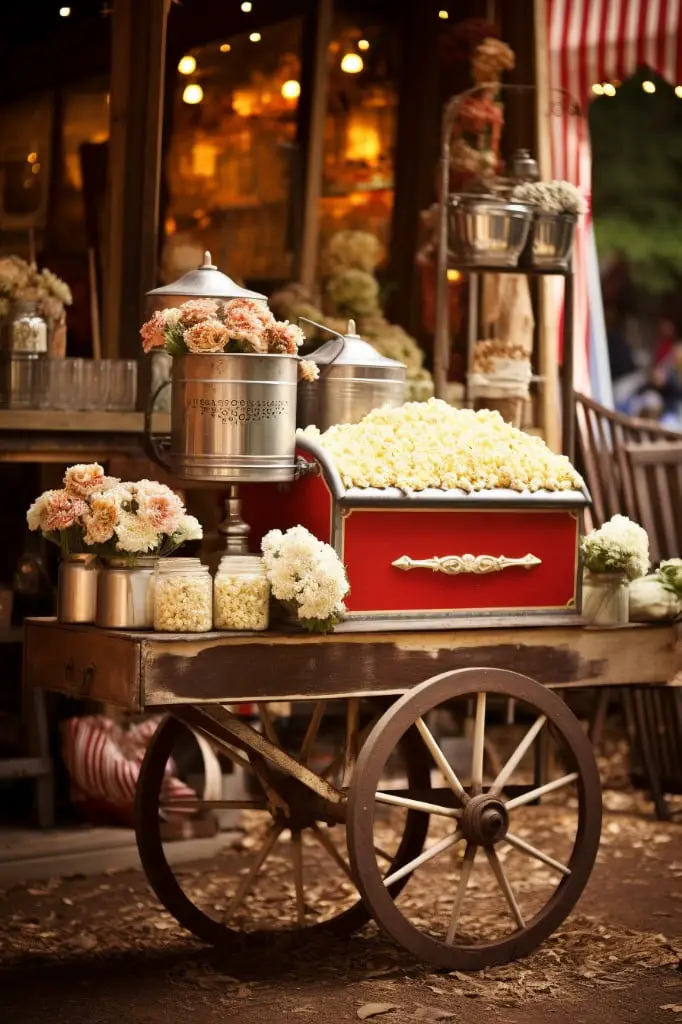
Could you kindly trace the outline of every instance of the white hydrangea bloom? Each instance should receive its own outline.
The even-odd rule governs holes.
[[[590,532],[582,541],[583,560],[586,568],[594,573],[615,572],[625,572],[630,580],[646,575],[650,565],[648,536],[645,530],[625,516],[616,515],[601,527]]]
[[[349,587],[344,566],[335,551],[328,545],[320,541],[302,526],[296,526],[284,534],[278,530],[271,531],[263,538],[262,545],[263,559],[267,577],[274,597],[287,605],[295,604],[298,620],[310,623],[329,623],[333,625],[343,613],[343,599],[349,591]]]

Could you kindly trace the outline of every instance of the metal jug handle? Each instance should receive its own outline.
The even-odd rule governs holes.
[[[172,469],[168,452],[170,441],[169,435],[157,435],[152,432],[152,417],[157,400],[163,390],[171,384],[170,379],[162,382],[150,396],[145,409],[144,426],[144,449],[149,458],[166,470],[171,471]]]
[[[323,324],[317,322],[305,317],[297,317],[299,322],[303,321],[336,336],[340,344],[337,351],[331,360],[321,366],[320,373],[320,377],[326,375],[331,367],[342,353],[344,349],[346,341],[345,336]],[[349,320],[348,329],[348,333],[355,333],[355,320]],[[311,361],[315,362],[314,357],[315,353],[311,353]]]

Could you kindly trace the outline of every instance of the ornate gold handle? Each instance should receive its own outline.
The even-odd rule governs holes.
[[[481,575],[501,571],[507,568],[518,567],[529,569],[541,564],[541,559],[529,553],[521,558],[510,558],[503,556],[481,555],[475,556],[471,554],[445,556],[419,560],[405,555],[392,562],[392,566],[404,571],[409,571],[415,569],[427,569],[449,575],[470,574]]]

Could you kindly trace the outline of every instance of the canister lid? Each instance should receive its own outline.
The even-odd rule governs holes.
[[[212,261],[210,252],[206,251],[204,255],[204,263],[197,269],[186,273],[174,282],[154,289],[146,293],[149,298],[164,299],[173,297],[186,298],[197,297],[223,299],[246,298],[258,301],[267,301],[265,295],[251,291],[240,286],[226,275],[219,271]]]
[[[254,555],[240,555],[224,554],[220,560],[218,572],[228,572],[245,573],[247,572],[260,573],[264,572],[264,565],[263,560],[260,556]]]
[[[355,320],[348,320],[347,333],[336,337],[323,345],[308,357],[322,367],[329,366],[330,370],[337,367],[348,366],[353,366],[377,368],[385,368],[387,377],[393,377],[391,370],[405,371],[405,364],[384,356],[377,351],[372,345],[357,334]],[[397,374],[402,378],[404,374]]]

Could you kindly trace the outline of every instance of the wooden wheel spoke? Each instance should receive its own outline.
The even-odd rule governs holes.
[[[377,792],[374,799],[379,803],[403,807],[439,816],[450,818],[458,818],[462,815],[459,809],[447,807],[402,796],[396,793]]]
[[[374,850],[375,856],[388,862],[388,863],[392,863],[395,857],[381,848],[375,845]]]
[[[466,804],[470,799],[453,769],[430,731],[423,718],[418,717],[415,724],[425,744],[449,785],[462,804]]]
[[[345,750],[344,753],[337,755],[327,767],[320,773],[322,779],[326,780],[339,771],[344,766],[345,760]],[[358,749],[361,749],[364,743],[381,716],[380,714],[376,714],[368,724],[359,732],[358,739]]]
[[[491,796],[499,794],[509,780],[547,721],[545,714],[539,716],[511,755],[494,781],[489,791]]]
[[[538,787],[510,800],[506,802],[505,806],[508,811],[531,803],[545,795],[571,784],[579,778],[579,773],[574,772]]]
[[[303,764],[307,764],[319,732],[319,728],[325,713],[326,705],[326,701],[318,701],[312,714],[299,752],[298,760]]]
[[[352,873],[348,864],[338,850],[333,841],[326,832],[319,827],[315,822],[312,827],[311,834],[351,881],[353,881]]]
[[[225,923],[239,909],[250,890],[258,874],[271,852],[282,830],[282,826],[274,823],[269,829],[263,843],[246,875],[243,879],[225,913],[224,918]]]
[[[466,849],[464,858],[462,864],[460,879],[456,893],[446,937],[446,945],[452,945],[455,938],[464,897],[468,886],[476,855],[477,849],[476,845],[468,843]]]
[[[471,790],[473,796],[482,792],[483,784],[483,772],[485,745],[486,692],[478,692],[476,699],[476,704],[471,775]]]
[[[461,840],[462,836],[459,830],[436,843],[408,862],[400,868],[383,879],[383,884],[387,887],[401,879],[406,875],[411,873],[419,867],[441,854]]]
[[[505,840],[509,844],[557,871],[564,876],[569,876],[571,872],[570,868],[550,856],[535,848],[524,840],[511,833],[506,833]]]
[[[518,927],[521,929],[525,928],[525,923],[513,892],[503,867],[496,850],[494,847],[486,847],[485,852],[495,877]]]
[[[306,911],[303,878],[303,853],[302,848],[301,833],[299,831],[291,833],[291,849],[294,875],[297,925],[301,928],[305,923],[305,915]]]

